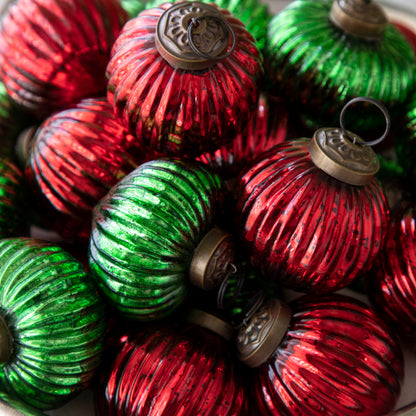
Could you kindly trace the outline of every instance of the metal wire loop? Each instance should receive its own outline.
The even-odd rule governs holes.
[[[217,295],[217,308],[221,310],[225,310],[229,305],[233,304],[235,300],[241,292],[245,278],[245,274],[244,271],[238,279],[234,293],[234,294],[230,300],[226,305],[224,301],[225,299],[225,294],[229,284],[229,279],[231,275],[237,273],[237,267],[230,262],[228,266],[230,269],[220,286]]]
[[[368,102],[374,105],[381,110],[385,118],[386,123],[386,127],[384,133],[377,139],[370,141],[363,141],[359,143],[366,146],[373,146],[379,143],[384,140],[387,136],[390,130],[391,126],[391,121],[389,112],[385,106],[379,101],[369,97],[356,97],[346,103],[342,110],[340,114],[340,126],[343,131],[349,136],[345,127],[345,113],[349,106],[357,102]],[[356,139],[354,136],[353,141],[355,145]]]
[[[222,19],[221,17],[214,14],[206,14],[199,17],[194,17],[190,19],[187,31],[188,38],[189,44],[192,50],[199,56],[208,60],[221,60],[226,58],[231,55],[235,48],[236,44],[236,36],[234,31],[231,26],[226,19]],[[202,18],[212,18],[217,20],[221,23],[224,23],[227,29],[231,34],[232,38],[232,43],[231,47],[227,52],[222,55],[218,56],[213,56],[200,51],[193,41],[192,38],[192,28],[195,27],[199,24],[198,20]]]
[[[246,307],[243,314],[244,318],[243,319],[239,324],[235,326],[235,329],[238,330],[243,327],[247,327],[251,319],[263,304],[266,297],[265,291],[261,290],[260,290],[251,298]]]

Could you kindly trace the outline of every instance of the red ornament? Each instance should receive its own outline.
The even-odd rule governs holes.
[[[247,327],[240,332],[237,343],[241,359],[246,360],[252,367],[257,366],[251,378],[252,389],[258,406],[257,415],[281,416],[286,415],[377,416],[387,414],[394,408],[400,393],[404,370],[403,356],[397,339],[375,312],[364,304],[349,297],[336,295],[322,297],[304,296],[291,303],[291,310],[275,299],[263,306],[249,322]]]
[[[75,105],[81,99],[105,93],[107,82],[105,76],[105,70],[114,41],[127,18],[127,14],[117,1],[109,0],[19,0],[10,5],[7,13],[2,19],[0,31],[0,72],[7,91],[18,104],[42,118],[57,110]]]
[[[125,341],[123,348],[114,363],[105,390],[105,395],[100,395],[97,400],[99,415],[104,416],[156,415],[161,416],[180,415],[187,416],[202,415],[207,416],[246,415],[247,411],[246,393],[237,374],[230,345],[218,335],[206,329],[193,325],[177,328],[166,326],[144,330],[133,340]]]
[[[260,83],[263,77],[261,58],[253,38],[245,29],[244,25],[227,10],[220,9],[214,4],[206,4],[199,2],[178,2],[173,4],[165,3],[156,8],[145,10],[126,23],[114,46],[111,59],[107,68],[109,102],[113,104],[117,115],[136,136],[143,139],[154,151],[168,154],[197,156],[208,150],[214,150],[243,130],[257,104]],[[190,45],[188,32],[193,40]]]
[[[379,252],[386,233],[388,217],[387,205],[380,185],[368,174],[365,185],[352,185],[329,175],[315,165],[311,158],[308,148],[309,140],[303,139],[280,144],[264,154],[262,158],[240,177],[237,187],[237,198],[238,226],[254,265],[261,268],[265,276],[293,289],[305,292],[323,293],[343,288],[369,269]],[[331,133],[327,134],[327,143],[333,143],[340,155],[339,164],[345,159],[342,146],[338,146],[338,129],[333,138]],[[355,151],[372,150],[364,146],[353,145]],[[362,155],[362,160],[368,161],[367,155]],[[350,154],[351,149],[346,146],[346,153]],[[367,166],[372,169],[372,162]]]
[[[48,227],[56,231],[65,238],[87,240],[90,234],[92,209],[114,184],[144,161],[145,155],[136,146],[138,141],[125,130],[115,118],[111,106],[105,98],[83,100],[73,108],[56,113],[44,121],[36,132],[32,142],[25,174],[36,197],[41,215]]]
[[[367,292],[372,303],[381,314],[386,318],[393,328],[407,335],[416,336],[416,215],[416,205],[412,205],[395,211],[391,218],[384,248],[371,271],[367,284]]]
[[[262,93],[259,98],[257,111],[253,115],[248,125],[242,133],[238,134],[232,142],[223,145],[214,152],[205,153],[196,159],[208,165],[214,170],[220,173],[225,177],[234,177],[238,176],[242,169],[255,159],[259,155],[275,145],[284,141],[288,135],[288,128],[289,114],[287,110],[284,106],[282,100]]]

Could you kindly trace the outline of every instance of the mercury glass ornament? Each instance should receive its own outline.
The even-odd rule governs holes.
[[[91,278],[80,263],[61,248],[39,240],[24,238],[0,240],[0,390],[37,408],[45,410],[59,407],[89,385],[100,362],[100,357],[106,326],[103,305]]]
[[[136,137],[142,138],[145,144],[156,152],[178,156],[197,156],[205,151],[217,149],[222,143],[230,140],[244,128],[257,104],[263,73],[261,56],[253,38],[238,19],[234,18],[228,10],[220,9],[215,5],[197,2],[187,2],[165,3],[157,7],[146,10],[127,22],[113,47],[111,59],[107,68],[109,101],[114,107],[116,114]]]
[[[90,97],[105,93],[107,82],[105,75],[105,70],[113,43],[128,15],[117,1],[109,0],[19,0],[11,3],[1,22],[0,31],[0,73],[6,89],[12,99],[39,118],[43,118],[58,110],[74,105],[83,98]]]
[[[240,359],[254,369],[250,378],[251,390],[257,404],[256,415],[287,415],[376,416],[389,414],[394,408],[400,393],[403,380],[404,366],[402,353],[398,340],[383,321],[371,308],[355,299],[340,295],[304,296],[293,301],[289,307],[274,299],[264,303],[240,331],[236,341]]]
[[[270,80],[305,116],[315,121],[315,127],[331,120],[335,122],[340,110],[345,103],[358,96],[368,96],[383,102],[392,114],[396,114],[414,89],[416,81],[416,65],[415,56],[412,46],[393,24],[389,23],[383,9],[372,0],[295,0],[273,18],[269,25],[266,49],[266,58]],[[363,107],[359,107],[352,115],[351,120],[358,123],[352,127],[374,128],[379,120],[375,117],[361,117]]]
[[[30,406],[25,403],[15,399],[10,398],[7,394],[0,392],[0,414],[3,416],[46,416],[44,413]]]

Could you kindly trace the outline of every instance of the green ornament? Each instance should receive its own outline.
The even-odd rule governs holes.
[[[92,280],[85,270],[84,266],[62,249],[46,242],[28,238],[0,239],[0,391],[39,409],[44,410],[58,407],[70,399],[89,384],[100,361],[106,325],[103,306]]]
[[[208,170],[204,165],[175,159],[159,159],[141,165],[115,185],[94,209],[89,258],[91,271],[107,301],[125,317],[141,321],[151,321],[167,317],[184,302],[190,287],[189,280],[198,275],[199,263],[194,260],[205,252],[200,248],[216,234],[215,228],[211,230],[222,202],[221,183],[219,177]],[[219,265],[223,264],[221,254],[217,259]]]
[[[137,16],[141,11],[145,9],[145,7],[146,1],[142,0],[121,0],[121,4],[124,9],[128,14],[130,18]]]
[[[284,94],[309,123],[313,119],[316,125],[338,125],[338,116],[343,106],[354,97],[364,96],[379,100],[387,107],[392,114],[398,111],[416,85],[416,63],[412,46],[396,28],[388,22],[382,8],[370,0],[351,0],[347,1],[335,0],[296,0],[273,18],[268,27],[265,57],[267,72],[278,93]],[[357,129],[372,129],[384,124],[384,120],[364,113],[361,105],[351,109],[352,122],[348,122],[348,128],[353,131]]]
[[[0,391],[0,415],[5,416],[46,416],[44,413],[30,406],[23,402],[10,397],[6,394]]]

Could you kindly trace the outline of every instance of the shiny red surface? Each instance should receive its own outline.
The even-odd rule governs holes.
[[[282,143],[269,151],[239,178],[237,186],[237,226],[250,254],[252,263],[261,267],[266,277],[293,289],[310,293],[323,293],[333,291],[346,286],[355,278],[369,269],[378,254],[386,234],[388,215],[386,200],[379,185],[375,179],[368,185],[362,187],[349,185],[333,178],[317,168],[310,159],[307,147],[307,139]]]
[[[319,297],[305,296],[292,303],[293,316],[287,334],[271,358],[259,368],[253,378],[255,396],[261,410],[257,414],[277,416],[285,415],[378,416],[386,414],[393,409],[399,395],[403,378],[403,357],[397,340],[380,318],[370,308],[354,299],[336,295]]]
[[[100,416],[144,415],[173,416],[179,415],[186,416],[234,416],[247,414],[247,404],[245,392],[235,372],[230,345],[213,333],[199,327],[191,326],[177,330],[167,326],[141,334],[134,340],[129,340],[124,346],[114,363],[106,385],[105,397],[98,398]]]
[[[81,99],[105,93],[106,86],[105,69],[108,62],[112,45],[127,17],[119,2],[111,0],[19,0],[11,5],[1,24],[0,33],[0,71],[2,80],[8,92],[15,101],[40,117],[48,116],[51,112],[74,105]]]
[[[416,205],[394,213],[390,222],[385,246],[371,271],[369,280],[367,282],[368,295],[373,304],[390,323],[391,327],[408,335],[416,336]]]
[[[259,97],[257,110],[253,114],[248,125],[242,133],[238,134],[232,142],[224,145],[213,152],[205,153],[197,158],[225,177],[234,177],[238,176],[242,169],[255,159],[259,155],[277,144],[282,142],[287,138],[289,114],[282,101],[282,100],[263,94]]]
[[[245,127],[257,105],[260,83],[263,77],[263,71],[260,55],[253,38],[245,29],[244,25],[225,10],[221,10],[236,34],[236,47],[231,55],[206,70],[188,71],[171,67],[157,51],[155,43],[157,22],[162,13],[172,5],[166,2],[157,8],[145,10],[136,17],[128,21],[114,45],[111,59],[107,68],[109,102],[113,104],[118,116],[135,136],[142,138],[156,152],[180,155],[197,156],[205,151],[217,149],[224,141],[229,141]]]
[[[33,140],[25,175],[36,197],[42,217],[47,221],[47,225],[65,237],[87,239],[90,232],[92,209],[113,185],[142,162],[146,154],[140,152],[139,144],[115,118],[111,106],[105,98],[83,100],[74,108],[57,113],[45,120],[38,129]]]

